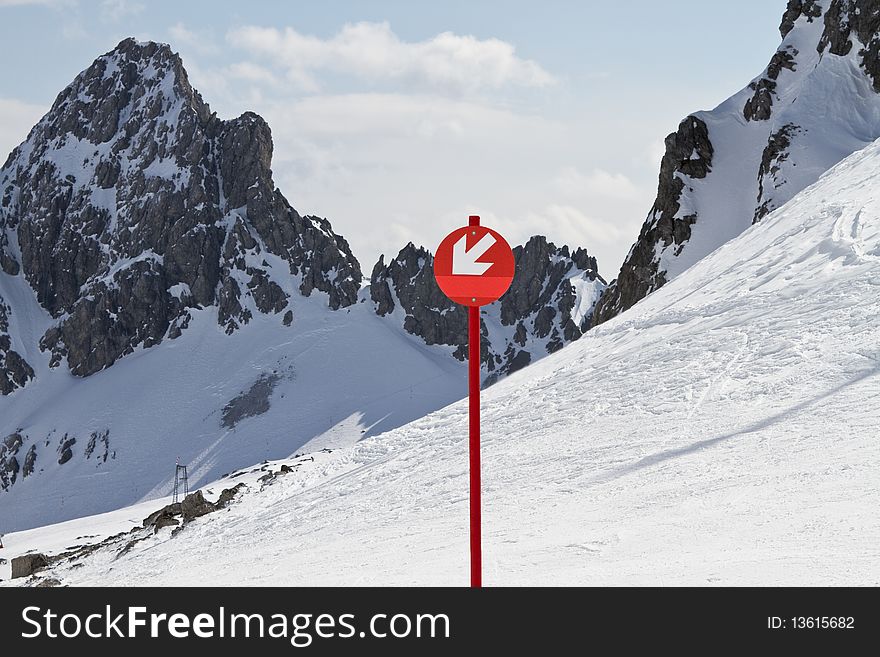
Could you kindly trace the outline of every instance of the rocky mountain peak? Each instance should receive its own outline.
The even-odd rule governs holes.
[[[83,71],[59,95],[50,110],[0,168],[0,265],[7,276],[23,278],[54,321],[39,341],[40,349],[52,352],[51,366],[67,363],[74,375],[92,374],[134,350],[177,337],[187,327],[193,311],[214,307],[220,324],[230,333],[248,323],[255,313],[281,314],[286,325],[293,323],[287,300],[293,291],[309,296],[315,289],[327,295],[327,303],[333,310],[354,303],[363,275],[345,240],[322,218],[299,215],[274,185],[271,168],[273,146],[270,127],[252,111],[228,121],[219,119],[190,84],[181,59],[168,45],[126,39]]]
[[[129,38],[124,40],[112,51],[97,59],[58,95],[48,115],[49,120],[41,123],[42,138],[49,140],[69,134],[96,144],[106,143],[116,137],[120,126],[145,118],[154,118],[170,109],[171,104],[177,102],[180,110],[194,113],[201,123],[207,123],[210,117],[210,110],[190,84],[180,57],[167,45],[151,42],[141,43]],[[84,116],[89,116],[92,120],[84,121]]]

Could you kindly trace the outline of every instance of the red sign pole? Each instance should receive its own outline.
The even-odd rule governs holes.
[[[470,549],[471,587],[482,587],[481,520],[480,418],[481,327],[480,322],[480,307],[498,300],[508,289],[514,277],[516,265],[514,254],[504,237],[496,231],[480,225],[480,216],[471,215],[467,225],[455,229],[442,240],[436,251],[434,262],[434,273],[436,282],[445,295],[454,302],[468,307],[469,441]]]
[[[480,334],[480,306],[469,306],[468,311],[469,373],[469,443],[470,465],[470,541],[471,563],[471,587],[482,587],[481,550],[481,504],[480,449]],[[479,216],[469,216],[469,226],[478,226],[480,220]]]

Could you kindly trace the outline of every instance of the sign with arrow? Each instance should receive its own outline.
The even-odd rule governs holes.
[[[435,277],[440,288],[452,301],[467,306],[479,306],[488,304],[496,300],[506,292],[513,278],[515,267],[514,257],[508,242],[497,232],[479,224],[478,216],[475,223],[452,231],[442,242],[436,252],[434,264]]]
[[[437,249],[434,262],[435,278],[440,288],[451,300],[468,308],[469,456],[470,464],[470,519],[471,587],[482,587],[480,448],[480,351],[481,339],[479,307],[495,301],[505,293],[512,282],[515,270],[515,260],[509,244],[498,232],[480,225],[480,216],[470,216],[468,226],[457,229],[446,236]]]

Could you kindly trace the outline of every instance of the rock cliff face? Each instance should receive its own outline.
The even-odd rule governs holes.
[[[591,325],[593,306],[606,283],[599,275],[596,260],[582,248],[571,252],[567,246],[557,247],[540,236],[534,236],[525,245],[515,247],[516,274],[510,288],[499,301],[484,308],[482,314],[482,366],[485,383],[490,383],[579,338]],[[382,256],[374,267],[370,282],[370,294],[378,314],[401,323],[405,330],[432,345],[451,346],[453,356],[463,361],[467,355],[467,309],[451,302],[439,289],[433,276],[433,255],[425,249],[409,243],[387,264]]]
[[[716,109],[687,116],[666,140],[666,151],[661,162],[657,198],[619,274],[596,306],[593,323],[601,323],[621,313],[727,241],[778,208],[846,156],[880,137],[880,0],[789,0],[780,27],[782,42],[762,74]]]
[[[190,309],[216,306],[219,323],[230,334],[258,313],[278,315],[279,323],[286,316],[287,296],[279,282],[292,275],[301,294],[324,293],[331,309],[354,304],[363,275],[346,242],[325,219],[299,215],[274,185],[271,172],[272,142],[270,129],[263,119],[250,112],[228,122],[218,119],[191,86],[179,57],[165,45],[127,40],[95,62],[59,94],[52,108],[0,169],[0,266],[7,276],[23,277],[53,321],[39,340],[39,349],[50,352],[52,367],[67,365],[75,375],[86,376],[107,367],[123,356],[179,336],[189,324]],[[11,347],[7,309],[0,312],[0,393],[7,394],[33,378],[31,366]]]

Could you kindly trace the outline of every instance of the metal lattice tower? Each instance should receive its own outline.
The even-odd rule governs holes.
[[[188,494],[188,482],[187,465],[181,465],[178,460],[176,465],[174,486],[173,493],[173,503],[178,503],[180,496],[181,487],[185,498]]]

